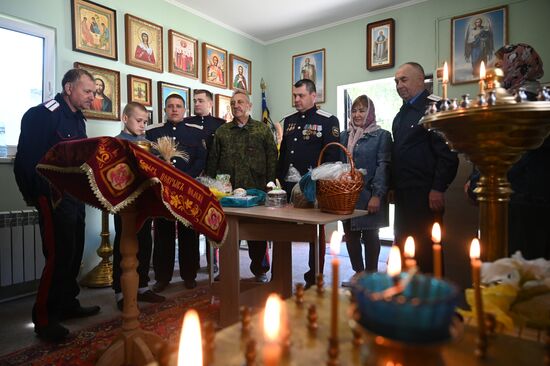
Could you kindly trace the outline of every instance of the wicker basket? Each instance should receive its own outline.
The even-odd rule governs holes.
[[[337,214],[351,214],[354,210],[363,186],[363,177],[361,173],[355,169],[353,158],[344,146],[336,142],[332,142],[324,146],[320,153],[318,161],[318,166],[320,165],[325,151],[329,146],[337,146],[343,150],[348,157],[351,167],[350,172],[343,174],[338,180],[317,180],[317,194],[318,206],[322,212]]]

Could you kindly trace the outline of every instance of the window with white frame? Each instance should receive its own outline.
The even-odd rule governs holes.
[[[0,122],[4,123],[6,134],[6,141],[9,155],[14,154],[18,141],[21,117],[29,108],[55,96],[55,31],[50,28],[0,14],[0,39],[2,39],[2,47],[5,52],[0,59],[0,76],[3,86],[0,90]]]

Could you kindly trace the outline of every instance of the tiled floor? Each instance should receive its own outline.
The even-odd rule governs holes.
[[[31,311],[35,296],[30,296],[0,304],[0,356],[41,341],[36,338],[31,320]],[[82,305],[101,305],[101,313],[91,318],[69,320],[63,323],[72,332],[82,329],[94,324],[111,319],[120,315],[115,305],[114,294],[111,288],[95,289],[82,288],[80,298]],[[303,282],[303,274],[308,268],[308,243],[293,243],[293,283]],[[342,244],[340,253],[341,261],[341,272],[340,277],[345,281],[353,275],[345,244]],[[188,291],[184,287],[177,271],[171,284],[162,294],[171,297],[182,291]],[[252,277],[249,267],[248,254],[246,250],[241,250],[241,276],[245,278]],[[385,270],[386,263],[390,247],[383,247],[380,255],[379,270]],[[198,275],[199,286],[208,286],[206,271],[201,271]],[[325,279],[328,285],[331,280],[331,269],[327,259],[325,266]],[[204,255],[201,259],[202,264],[207,265]]]

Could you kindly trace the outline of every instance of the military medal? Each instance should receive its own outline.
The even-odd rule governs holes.
[[[321,132],[317,132],[316,135],[318,138],[322,137],[322,133]]]

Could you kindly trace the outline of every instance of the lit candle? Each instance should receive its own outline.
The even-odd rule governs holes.
[[[441,228],[438,222],[434,223],[432,228],[433,256],[433,267],[434,275],[437,279],[442,277],[442,258],[441,237]]]
[[[182,329],[180,337],[180,341],[177,366],[203,366],[202,341],[200,323],[198,313],[192,309],[187,311],[184,317]]]
[[[474,289],[475,307],[476,314],[477,318],[479,339],[484,340],[485,338],[485,324],[484,319],[482,298],[481,291],[481,265],[482,263],[480,259],[480,244],[478,239],[474,238],[471,243],[470,249],[470,253],[472,272],[472,276]]]
[[[390,250],[390,251],[387,268],[387,274],[392,277],[396,277],[397,276],[401,273],[402,266],[401,261],[401,254],[398,246],[393,245]]]
[[[416,260],[414,259],[415,253],[415,244],[414,240],[412,236],[408,236],[405,242],[404,248],[405,266],[406,270],[410,270],[416,267]]]
[[[264,339],[265,341],[263,349],[263,358],[265,366],[277,366],[281,357],[281,346],[280,342],[281,324],[281,316],[282,302],[280,298],[277,294],[271,294],[266,301],[266,306],[264,312],[264,317],[263,321],[264,327]]]
[[[484,94],[484,84],[486,76],[486,73],[484,61],[481,61],[480,68],[480,77],[479,84],[480,94]]]
[[[447,86],[449,77],[448,73],[449,73],[448,69],[448,65],[446,61],[444,64],[443,75],[442,83],[443,99],[447,99]]]
[[[336,340],[338,336],[338,312],[339,298],[338,294],[339,282],[339,260],[337,257],[340,251],[340,247],[343,234],[339,231],[334,231],[332,234],[330,244],[330,248],[332,256],[332,288],[331,321],[331,339]]]

